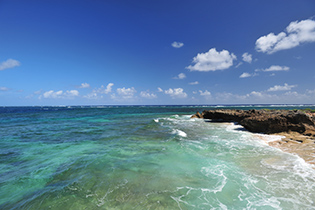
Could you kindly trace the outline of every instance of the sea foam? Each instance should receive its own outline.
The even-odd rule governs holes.
[[[187,135],[184,131],[177,129],[173,129],[172,134],[174,134],[178,135],[182,137],[187,137]]]

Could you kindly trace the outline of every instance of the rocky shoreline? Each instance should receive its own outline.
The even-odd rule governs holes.
[[[221,109],[217,110],[206,110],[201,113],[197,112],[192,118],[198,118],[209,119],[216,122],[237,122],[250,132],[259,133],[271,134],[285,136],[280,140],[269,142],[270,146],[276,147],[286,152],[289,152],[298,155],[310,164],[315,164],[315,117],[314,113],[306,113],[302,111],[294,110],[242,110]]]

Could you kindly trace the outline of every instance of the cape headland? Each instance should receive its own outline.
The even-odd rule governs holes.
[[[201,113],[198,112],[190,118],[199,118],[208,119],[215,122],[236,122],[243,126],[247,130],[255,133],[274,134],[283,136],[285,137],[280,140],[269,142],[269,145],[279,148],[284,151],[296,154],[303,158],[307,163],[315,164],[315,113],[311,113],[310,111],[292,110],[242,110],[220,109],[214,110],[206,110]]]

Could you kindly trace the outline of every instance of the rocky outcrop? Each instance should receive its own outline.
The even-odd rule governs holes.
[[[283,110],[224,110],[206,110],[201,113],[197,112],[192,118],[197,118],[210,119],[213,121],[232,121],[237,122],[243,126],[249,131],[253,132],[270,134],[284,132],[297,132],[304,135],[311,136],[315,136],[315,117],[301,111]]]
[[[315,165],[315,113],[305,113],[301,111],[277,110],[208,110],[201,113],[197,112],[192,118],[198,118],[209,119],[212,121],[237,122],[243,126],[249,131],[253,132],[271,134],[276,134],[284,137],[280,140],[273,141],[268,143],[271,146],[276,147],[286,152],[293,153],[300,156],[302,158],[307,162]]]

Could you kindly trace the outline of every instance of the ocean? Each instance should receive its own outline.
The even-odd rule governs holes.
[[[279,149],[268,146],[267,141],[282,137],[250,133],[237,124],[229,123],[210,122],[200,119],[189,119],[192,114],[208,109],[227,108],[248,109],[259,108],[277,109],[314,108],[314,106],[261,106],[141,106],[49,107],[0,107],[0,209],[119,209],[278,209],[315,209],[315,170],[302,159],[295,155],[283,152]]]

